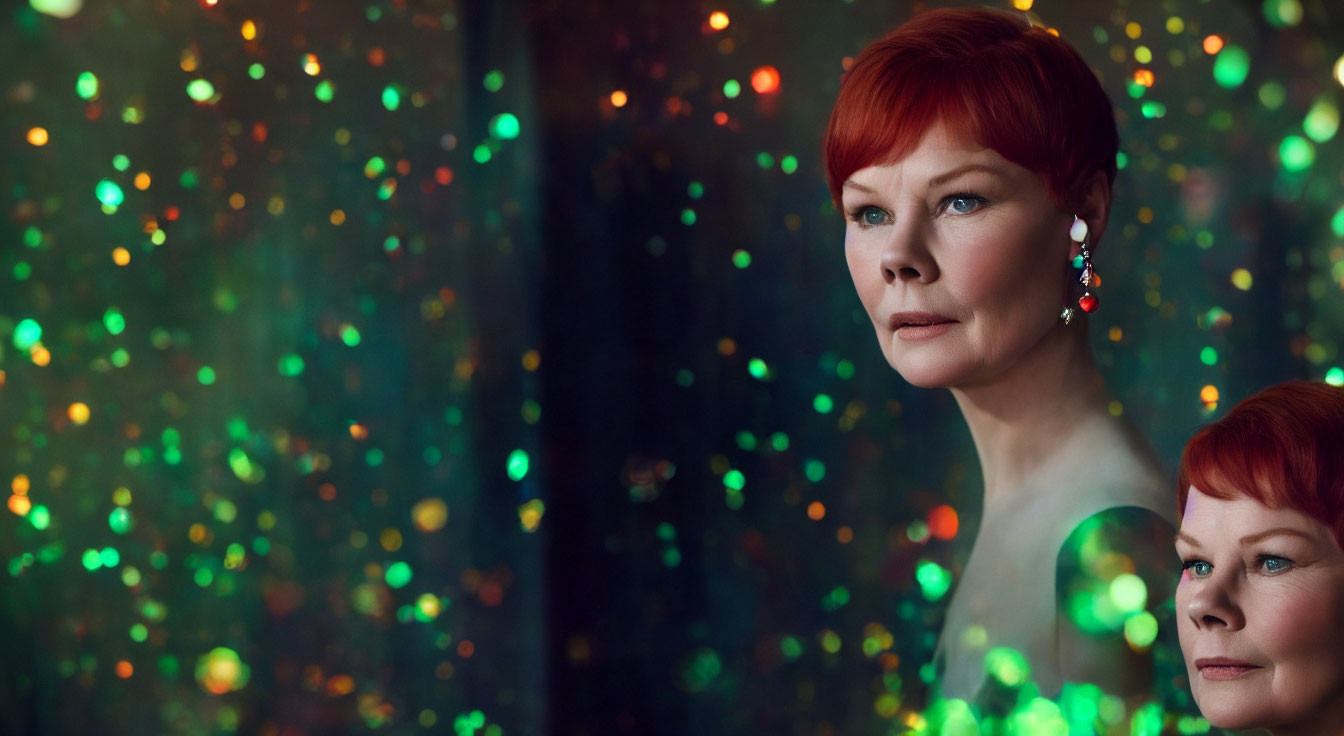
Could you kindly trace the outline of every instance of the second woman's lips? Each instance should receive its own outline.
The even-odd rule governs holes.
[[[919,311],[907,311],[893,314],[888,321],[889,329],[896,330],[904,326],[916,326],[920,327],[953,322],[957,321],[946,316],[934,313]]]
[[[1205,680],[1228,680],[1235,679],[1254,670],[1261,669],[1260,666],[1239,660],[1223,657],[1195,659],[1194,664]]]

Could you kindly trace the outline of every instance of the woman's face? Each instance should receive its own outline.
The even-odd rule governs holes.
[[[913,153],[898,163],[859,169],[842,186],[842,203],[847,222],[845,249],[850,273],[888,361],[909,383],[924,387],[964,387],[991,382],[1019,363],[1054,330],[1064,327],[1058,316],[1069,294],[1071,242],[1067,233],[1073,217],[1053,205],[1039,176],[980,145],[950,136],[940,123],[930,129]]]
[[[1178,633],[1195,699],[1206,719],[1221,728],[1257,728],[1290,732],[1296,725],[1335,726],[1321,733],[1340,733],[1344,718],[1344,553],[1328,527],[1311,517],[1292,509],[1272,509],[1246,496],[1225,500],[1210,497],[1191,487],[1176,547],[1184,566],[1176,594]]]

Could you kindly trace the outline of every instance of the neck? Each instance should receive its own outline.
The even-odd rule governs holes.
[[[1060,456],[1061,449],[1087,424],[1109,418],[1107,407],[1108,394],[1095,365],[1085,330],[1059,326],[1005,375],[999,376],[991,383],[951,388],[972,433],[983,473],[986,505],[1015,494],[1027,479]]]

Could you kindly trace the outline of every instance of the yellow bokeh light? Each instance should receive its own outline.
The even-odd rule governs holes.
[[[1035,0],[1013,0],[1013,6],[1016,10],[1023,11],[1031,10]]]
[[[341,226],[346,220],[346,215],[343,210],[337,209],[331,212],[329,219],[330,223],[335,226]]]
[[[1176,16],[1170,16],[1166,23],[1166,28],[1169,33],[1174,34],[1179,34],[1184,30],[1185,26],[1183,19]]]
[[[245,205],[246,201],[244,196],[240,193],[235,192],[230,196],[228,201],[231,208],[235,210],[241,210]]]
[[[618,108],[623,107],[628,103],[628,96],[626,92],[622,90],[614,90],[610,96],[610,101],[613,106]]]
[[[151,181],[150,175],[146,172],[140,172],[134,177],[133,184],[137,189],[143,191],[149,188]]]
[[[722,11],[713,11],[709,17],[708,22],[710,27],[715,30],[722,30],[728,27],[730,21],[728,15]]]
[[[17,495],[27,495],[30,489],[30,480],[26,474],[18,474],[13,478],[11,485],[12,492]]]
[[[27,141],[34,146],[45,146],[49,141],[49,133],[45,128],[39,127],[32,127],[27,134]]]
[[[304,72],[311,76],[315,76],[321,73],[322,67],[316,55],[310,53],[304,55],[303,62],[303,68]]]
[[[251,20],[247,20],[242,25],[240,30],[242,37],[246,40],[254,40],[257,35],[257,25]]]
[[[51,360],[51,354],[46,348],[39,343],[30,348],[30,357],[34,364],[43,367],[47,366]]]
[[[387,552],[393,552],[401,548],[403,541],[403,537],[400,531],[395,528],[387,527],[380,534],[380,544]]]
[[[113,262],[119,266],[124,266],[128,265],[132,257],[126,248],[119,246],[113,250],[112,255]]]
[[[540,362],[540,355],[537,350],[532,349],[525,352],[522,359],[522,365],[527,372],[534,372],[539,368]]]
[[[1333,71],[1335,79],[1342,85],[1344,85],[1344,55],[1342,55],[1335,63]]]
[[[1214,385],[1205,385],[1200,392],[1200,400],[1209,405],[1215,403],[1219,400],[1219,391]]]
[[[1233,271],[1230,278],[1232,284],[1238,289],[1243,291],[1247,291],[1251,289],[1253,284],[1253,276],[1246,268],[1238,268]]]
[[[91,415],[91,411],[87,404],[80,402],[75,402],[70,404],[67,410],[68,417],[77,425],[81,425],[86,424],[89,420]]]
[[[427,533],[438,531],[444,527],[449,517],[449,511],[447,505],[443,500],[436,498],[426,498],[416,503],[412,509],[412,517],[414,525],[421,531]]]
[[[1125,25],[1125,34],[1131,39],[1138,39],[1142,33],[1142,29],[1139,23],[1131,21]]]

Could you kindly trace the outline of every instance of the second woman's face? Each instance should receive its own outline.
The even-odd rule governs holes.
[[[1344,554],[1329,528],[1312,517],[1292,509],[1273,509],[1245,496],[1227,500],[1213,498],[1191,487],[1176,545],[1184,567],[1176,594],[1177,629],[1195,699],[1206,719],[1219,727],[1232,729],[1265,728],[1289,733],[1304,725],[1331,726],[1335,729],[1304,732],[1339,733],[1344,726],[1344,600]]]
[[[941,124],[933,126],[911,154],[897,163],[859,169],[842,186],[842,203],[847,222],[845,249],[851,276],[888,362],[908,381],[922,387],[968,387],[992,382],[1024,361],[1061,323],[1058,317],[1068,295],[1071,216],[1054,207],[1038,175],[975,143],[950,136]]]

